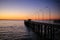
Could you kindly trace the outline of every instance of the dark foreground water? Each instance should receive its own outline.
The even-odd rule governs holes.
[[[28,30],[24,24],[24,21],[10,21],[4,20],[0,20],[0,40],[39,40],[39,35],[37,35],[31,31]],[[57,33],[57,35],[58,35],[58,34]],[[57,38],[58,38],[58,37],[57,36]]]

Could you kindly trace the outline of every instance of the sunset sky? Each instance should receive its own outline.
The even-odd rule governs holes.
[[[60,11],[59,13],[60,9],[59,10],[60,6],[60,1],[56,0],[0,0],[0,19],[41,19],[39,20],[44,19],[60,19]]]

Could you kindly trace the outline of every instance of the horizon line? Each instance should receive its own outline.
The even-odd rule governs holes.
[[[0,19],[1,20],[29,20],[27,19]],[[43,19],[46,20],[60,20],[60,19]],[[44,20],[42,19],[30,19],[33,20]]]

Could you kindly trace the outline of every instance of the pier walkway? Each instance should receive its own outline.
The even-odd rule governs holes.
[[[59,35],[60,35],[59,33],[60,33],[60,24],[58,23],[35,22],[36,21],[26,20],[24,22],[27,28],[30,28],[34,33],[36,33],[37,35],[39,35],[40,38],[39,40],[60,40],[59,38]],[[59,35],[57,35],[57,32]],[[56,35],[57,35],[57,36]]]

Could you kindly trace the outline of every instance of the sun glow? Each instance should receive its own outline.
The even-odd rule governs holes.
[[[59,7],[55,5],[58,5],[56,3],[51,1],[52,2],[48,1],[49,2],[45,1],[46,2],[42,1],[43,2],[39,1],[31,1],[33,0],[27,1],[29,0],[25,1],[20,1],[22,0],[18,1],[1,1],[0,4],[0,19],[19,19],[17,20],[24,19],[22,20],[27,19],[31,19],[38,20],[36,19],[40,20],[44,20],[48,19],[46,20],[51,19],[60,19],[59,16],[60,18],[59,10],[57,8]],[[50,14],[49,11],[49,10],[51,10]],[[51,14],[50,16],[48,15]],[[47,7],[47,8],[46,9],[46,7]]]

